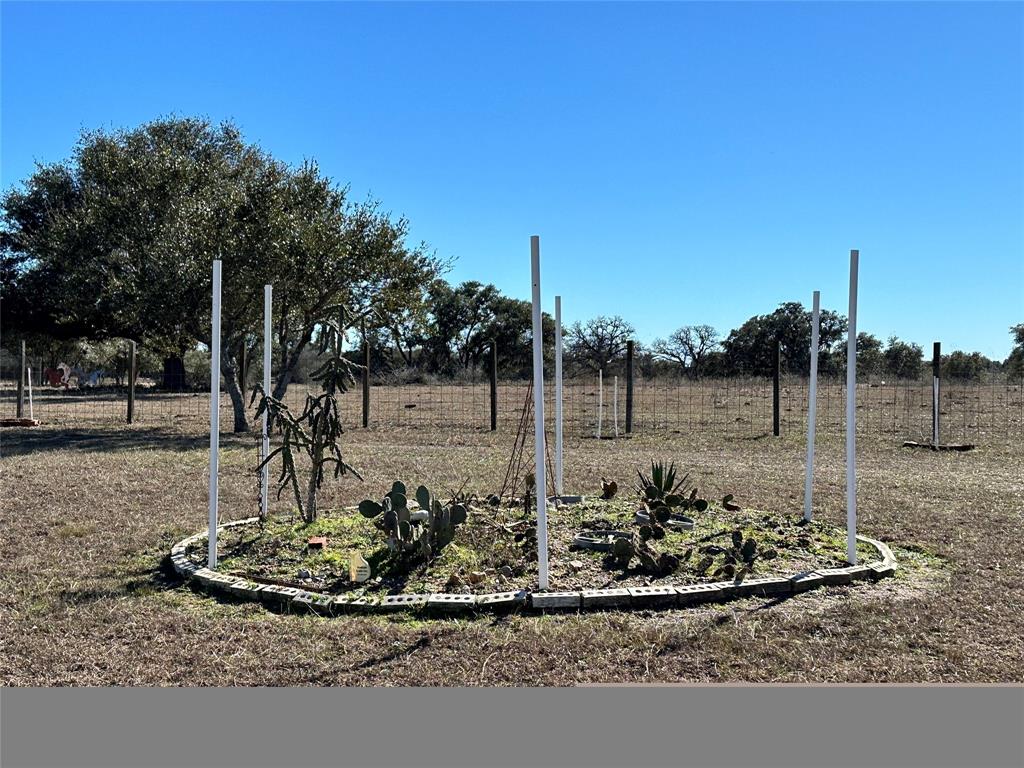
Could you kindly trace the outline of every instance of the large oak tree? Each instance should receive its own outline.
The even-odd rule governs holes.
[[[240,360],[243,348],[253,351],[258,343],[264,283],[274,284],[275,397],[283,396],[303,350],[309,345],[322,321],[344,304],[356,313],[371,308],[383,321],[436,277],[441,266],[423,245],[407,246],[407,221],[390,217],[375,201],[351,202],[346,189],[323,177],[313,161],[291,168],[243,139],[235,125],[196,119],[163,119],[121,132],[83,132],[68,161],[38,166],[29,178],[3,195],[0,240],[0,277],[4,278],[3,321],[8,329],[60,338],[130,338],[162,352],[173,369],[187,350],[209,340],[212,260],[223,260],[222,358],[219,364],[233,404],[235,431],[248,430]]]

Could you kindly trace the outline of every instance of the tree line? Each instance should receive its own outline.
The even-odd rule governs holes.
[[[450,265],[423,243],[410,243],[408,220],[391,215],[378,200],[353,200],[348,188],[332,183],[310,159],[293,168],[243,138],[234,123],[170,117],[122,131],[84,131],[66,161],[38,166],[26,180],[4,192],[0,207],[0,319],[7,338],[22,338],[54,358],[71,354],[124,376],[123,339],[136,340],[147,364],[161,367],[161,384],[170,389],[204,385],[203,346],[209,339],[212,260],[223,260],[221,373],[233,406],[236,430],[246,430],[246,361],[261,357],[263,284],[274,284],[274,396],[279,398],[310,366],[324,322],[366,316],[349,331],[351,357],[365,340],[375,372],[447,377],[480,374],[495,344],[502,377],[526,377],[532,367],[530,302],[505,296],[493,285],[470,281],[454,285],[443,278]],[[641,375],[725,376],[770,374],[775,340],[781,345],[784,371],[805,374],[809,363],[810,313],[798,302],[787,302],[770,314],[755,316],[724,336],[708,325],[685,326],[648,346],[639,343],[629,322],[618,316],[601,316],[563,329],[568,374],[621,370],[628,341],[635,341],[635,363]],[[858,334],[859,372],[903,378],[918,378],[925,362],[918,344]],[[1024,323],[1012,329],[1016,346],[1006,362],[991,361],[976,353],[954,352],[943,360],[948,376],[974,378],[994,369],[1024,376]],[[846,318],[827,310],[821,313],[819,367],[824,376],[843,372]],[[551,359],[554,337],[553,319],[543,315],[546,356]]]

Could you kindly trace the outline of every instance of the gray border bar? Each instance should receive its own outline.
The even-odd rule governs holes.
[[[1024,686],[720,686],[714,685],[548,689],[5,689],[0,692],[0,763],[6,768],[141,768],[206,766],[308,768],[329,765],[387,767],[598,766],[682,766],[784,768],[848,766],[894,766],[1003,768],[1024,765]]]

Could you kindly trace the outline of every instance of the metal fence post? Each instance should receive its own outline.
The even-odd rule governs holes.
[[[495,341],[491,339],[490,348],[489,383],[490,393],[490,431],[497,431],[497,415],[498,411],[497,402],[497,350]]]
[[[127,416],[127,424],[132,424],[134,419],[135,397],[136,363],[136,341],[129,341],[128,360],[128,393]]]
[[[625,416],[625,434],[632,434],[633,420],[634,375],[634,355],[635,345],[633,340],[628,340],[626,347],[626,393]]]
[[[362,424],[363,428],[368,428],[370,404],[370,349],[366,329],[365,321],[363,321],[361,327],[361,332],[363,339],[363,362],[364,368],[362,384]]]
[[[774,343],[772,373],[773,377],[773,436],[780,436],[780,368],[781,364],[780,343],[777,338]]]
[[[22,339],[21,348],[19,374],[17,389],[17,406],[16,415],[19,419],[24,417],[24,392],[26,373],[26,343]]]

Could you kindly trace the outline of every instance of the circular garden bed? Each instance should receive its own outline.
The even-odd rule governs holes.
[[[218,536],[218,570],[205,569],[207,546],[205,532],[178,543],[171,552],[174,569],[206,587],[240,597],[328,613],[414,609],[460,610],[513,608],[566,609],[672,605],[715,601],[749,595],[783,595],[825,585],[880,578],[893,574],[896,560],[886,544],[858,536],[858,566],[846,563],[846,530],[825,522],[805,522],[801,516],[740,509],[729,499],[685,511],[695,521],[692,530],[657,524],[657,511],[634,498],[584,499],[581,503],[548,508],[549,590],[537,592],[536,519],[521,502],[498,505],[466,498],[442,504],[421,494],[425,506],[405,499],[402,485],[398,515],[391,513],[391,501],[365,502],[358,508],[323,510],[312,524],[292,516],[245,520],[223,525]],[[430,539],[424,521],[431,507],[437,511],[435,527],[446,535]],[[644,524],[638,509],[654,514],[654,524]]]

